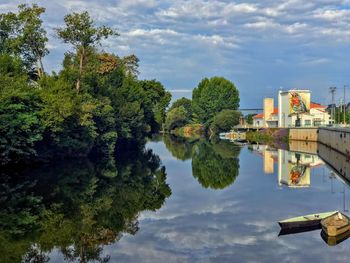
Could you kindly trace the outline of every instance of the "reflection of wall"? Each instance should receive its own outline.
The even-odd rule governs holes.
[[[289,143],[289,147],[290,151],[307,153],[317,155],[317,142],[310,142],[300,141],[290,140]]]
[[[350,181],[350,163],[349,158],[342,154],[320,143],[319,142],[318,148],[319,152],[319,156],[339,174],[346,178],[346,179]]]
[[[318,141],[325,145],[326,145],[343,154],[348,155],[350,156],[350,129],[346,128],[327,128],[321,127],[319,131]]]
[[[272,157],[272,152],[270,151],[265,150],[264,153],[264,173],[267,174],[273,174],[274,172],[274,159]]]

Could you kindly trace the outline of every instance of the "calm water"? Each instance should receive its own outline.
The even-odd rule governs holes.
[[[229,142],[201,140],[194,141],[174,140],[167,137],[151,141],[142,149],[124,152],[115,160],[94,163],[84,160],[53,164],[20,174],[2,171],[0,202],[0,262],[219,262],[348,262],[350,238],[335,246],[330,246],[321,238],[319,230],[291,235],[279,236],[278,220],[298,215],[331,210],[347,210],[350,204],[349,187],[316,155],[317,145],[292,145],[293,151],[278,150],[263,146],[238,147]]]

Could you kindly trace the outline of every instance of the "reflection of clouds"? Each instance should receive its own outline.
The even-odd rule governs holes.
[[[348,240],[335,247],[328,247],[321,238],[319,230],[311,232],[278,237],[279,229],[277,221],[281,219],[313,212],[338,209],[343,196],[339,194],[332,194],[330,190],[330,179],[315,175],[324,170],[318,167],[314,169],[311,175],[313,182],[309,189],[278,189],[277,172],[268,176],[263,175],[262,165],[260,157],[252,154],[246,149],[241,150],[240,161],[240,174],[235,182],[224,190],[218,191],[203,188],[192,175],[191,161],[182,162],[174,160],[161,142],[147,144],[161,159],[166,168],[167,176],[167,183],[171,186],[172,194],[161,209],[154,212],[150,211],[142,212],[138,218],[140,230],[134,235],[125,234],[117,243],[103,247],[103,256],[110,255],[110,262],[164,262],[168,263],[177,262],[317,262],[348,262]],[[51,261],[56,263],[64,260],[62,255],[57,249],[50,254]],[[342,183],[337,180],[333,180],[334,189],[342,190]]]
[[[252,226],[256,228],[258,232],[263,232],[272,228],[275,223],[276,222],[267,221],[263,221],[259,220],[261,221],[250,221],[243,223],[248,226]]]
[[[109,246],[104,252],[111,255],[112,260],[126,262],[276,262],[304,262],[308,261],[317,262],[345,262],[347,254],[346,241],[339,245],[331,248],[323,242],[320,236],[320,231],[277,237],[280,229],[276,222],[281,219],[318,210],[323,211],[334,209],[339,202],[336,197],[329,192],[330,182],[324,183],[322,177],[314,175],[320,173],[320,168],[313,169],[313,186],[306,190],[295,191],[287,189],[282,189],[277,188],[276,173],[270,176],[264,176],[260,166],[250,165],[259,159],[244,149],[240,156],[240,174],[235,183],[222,191],[203,189],[191,175],[191,162],[182,162],[170,160],[163,144],[157,144],[156,153],[161,153],[163,164],[167,167],[168,181],[173,193],[162,208],[155,212],[143,212],[140,216],[140,231],[134,236],[126,235],[115,245]]]
[[[202,207],[200,205],[198,208],[194,208],[190,211],[192,215],[215,214],[219,214],[226,211],[226,212],[230,211],[231,212],[238,212],[240,211],[240,207],[238,206],[239,202],[233,201],[229,201],[226,203],[214,204],[208,204]],[[139,218],[141,220],[161,220],[168,219],[168,220],[176,218],[183,216],[188,215],[189,211],[186,209],[181,210],[181,209],[170,210],[165,208],[165,209],[155,212],[148,211],[141,213],[141,214]]]

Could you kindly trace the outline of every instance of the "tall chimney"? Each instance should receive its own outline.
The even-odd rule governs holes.
[[[274,99],[272,98],[264,98],[264,120],[266,121],[270,119],[271,117],[272,112],[273,114],[274,108]]]

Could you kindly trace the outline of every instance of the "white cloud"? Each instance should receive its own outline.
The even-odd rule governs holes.
[[[102,42],[103,48],[120,55],[135,54],[140,58],[141,76],[145,78],[159,78],[168,88],[196,86],[196,82],[205,76],[220,75],[237,80],[238,85],[244,87],[255,86],[255,83],[251,83],[253,75],[262,82],[260,86],[274,85],[278,87],[288,79],[282,73],[271,82],[262,69],[269,69],[269,73],[281,70],[290,71],[291,60],[295,69],[306,66],[314,70],[330,61],[337,61],[340,57],[345,56],[344,61],[350,59],[348,46],[350,42],[350,0],[325,0],[313,1],[295,0],[237,1],[215,0],[166,0],[162,1],[154,0],[51,0],[27,0],[26,3],[37,3],[45,7],[44,23],[50,39],[49,45],[51,52],[47,59],[49,65],[54,65],[56,71],[60,66],[59,60],[68,46],[53,37],[53,28],[63,24],[63,16],[70,12],[89,11],[98,24],[106,24],[118,30],[122,36]],[[14,11],[20,0],[2,0],[0,6],[1,12]],[[333,72],[326,79],[345,78]],[[289,61],[282,65],[270,61]],[[301,77],[297,73],[294,77]],[[252,98],[252,103],[257,100]]]
[[[174,93],[190,93],[194,90],[190,89],[172,89],[170,90],[169,91],[169,92]]]
[[[340,10],[330,9],[326,10],[316,10],[313,16],[315,18],[322,19],[330,21],[336,21],[345,20],[349,20],[350,18],[350,10]]]

